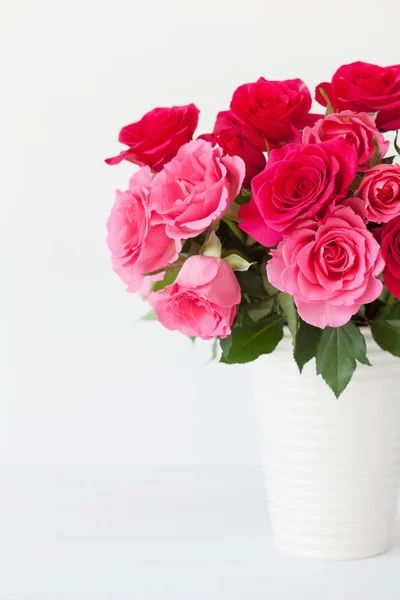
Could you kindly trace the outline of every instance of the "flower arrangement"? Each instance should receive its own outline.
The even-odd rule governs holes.
[[[140,292],[152,305],[155,317],[167,328],[189,336],[220,341],[222,363],[246,363],[275,350],[287,325],[293,337],[294,357],[300,369],[315,356],[317,370],[338,397],[344,391],[358,363],[368,364],[363,328],[370,327],[375,341],[385,350],[400,357],[400,165],[395,163],[396,155],[387,156],[390,144],[383,133],[400,129],[400,65],[385,68],[361,62],[340,66],[329,83],[322,83],[316,87],[316,100],[327,109],[325,114],[311,114],[312,94],[302,80],[269,81],[263,78],[240,86],[233,94],[229,110],[219,112],[212,132],[193,138],[200,112],[195,105],[157,108],[121,130],[118,140],[128,148],[106,162],[113,165],[125,159],[139,166],[125,191],[118,191],[108,222],[108,241],[113,267],[131,292]],[[396,134],[393,150],[400,155]]]

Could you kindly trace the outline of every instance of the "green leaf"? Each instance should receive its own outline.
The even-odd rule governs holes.
[[[300,319],[300,323],[295,342],[294,357],[301,373],[306,363],[316,356],[318,341],[322,332],[322,330],[307,323]]]
[[[247,271],[255,262],[249,262],[243,257],[236,253],[231,253],[224,258],[225,260],[234,271],[238,271],[242,272]]]
[[[282,292],[277,295],[278,302],[286,318],[288,326],[292,336],[293,340],[295,340],[297,332],[298,326],[298,315],[296,307],[294,301],[293,297],[289,294]]]
[[[221,242],[219,238],[216,234],[215,231],[211,231],[207,236],[205,242],[202,247],[200,251],[202,255],[207,256],[219,258],[221,257],[221,253],[222,247]]]
[[[227,357],[231,348],[232,344],[232,337],[230,334],[228,337],[221,339],[220,337],[220,345],[223,357]]]
[[[394,154],[393,156],[386,157],[381,160],[382,163],[385,164],[393,164],[394,159],[396,158]]]
[[[398,131],[397,129],[394,141],[394,146],[397,153],[400,154],[400,146],[398,144],[399,129]]]
[[[361,305],[359,309],[356,314],[356,317],[360,317],[360,318],[365,320],[366,315],[365,312],[365,305]]]
[[[224,215],[227,218],[235,222],[240,222],[241,220],[242,219],[238,216],[239,208],[240,210],[240,205],[235,202],[232,202],[229,206]]]
[[[220,362],[228,364],[251,362],[263,354],[271,353],[276,347],[283,336],[283,319],[274,315],[255,323],[250,321],[249,319],[244,322],[242,327],[233,327],[231,335],[231,346],[228,352],[223,355]]]
[[[236,272],[236,276],[239,282],[242,292],[256,298],[265,298],[269,295],[265,289],[261,275],[255,271],[250,270],[245,272]]]
[[[256,322],[270,315],[272,311],[275,302],[275,298],[270,297],[260,301],[252,303],[246,306],[247,313],[252,320],[252,321]]]
[[[222,216],[222,221],[226,224],[234,235],[238,238],[240,242],[244,244],[246,241],[246,235],[237,225],[237,224],[230,219],[224,216],[223,218]]]
[[[366,345],[364,337],[358,328],[354,323],[350,322],[343,326],[336,328],[326,327],[322,332],[317,345],[316,361],[317,373],[320,374],[338,398],[350,381],[357,365],[356,360],[366,365],[370,365],[369,361],[366,355]]]
[[[242,188],[241,192],[239,194],[235,199],[234,202],[239,206],[240,206],[249,202],[250,200],[251,195],[251,191],[250,189]]]
[[[350,190],[353,192],[357,191],[362,181],[362,176],[359,174],[357,174],[352,182],[350,186]]]
[[[334,111],[333,107],[330,100],[325,91],[323,88],[319,88],[319,90],[322,96],[325,100],[327,104],[326,113],[326,115],[332,114]]]
[[[148,321],[152,321],[157,320],[157,317],[152,308],[150,311],[143,316],[142,316],[140,320]]]
[[[387,304],[388,300],[390,296],[390,293],[386,286],[387,285],[383,285],[382,291],[378,299],[382,302],[382,303]]]
[[[158,291],[163,289],[174,282],[179,272],[179,269],[173,269],[165,272],[164,278],[160,281],[157,281],[153,282],[152,287],[152,291]]]
[[[269,281],[267,276],[266,267],[266,262],[261,263],[261,267],[260,271],[264,288],[267,291],[268,295],[273,296],[278,294],[279,290],[272,285]]]
[[[374,151],[373,155],[371,158],[369,162],[369,168],[371,168],[375,166],[380,163],[380,147],[378,142],[375,136],[373,137]]]
[[[384,306],[379,312],[375,320],[372,322],[371,327],[372,334],[376,342],[382,349],[387,351],[396,356],[400,357],[400,304],[398,303],[391,306]]]
[[[264,139],[266,147],[265,151],[266,151],[268,156],[269,156],[271,149],[270,145],[268,141],[265,137],[264,135]]]

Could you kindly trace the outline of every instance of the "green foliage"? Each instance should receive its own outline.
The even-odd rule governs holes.
[[[283,318],[274,315],[253,323],[249,318],[244,319],[241,327],[237,326],[233,328],[230,336],[224,340],[221,340],[222,357],[220,362],[228,364],[245,363],[253,361],[261,355],[271,353],[276,347],[283,336]]]
[[[239,208],[240,210],[240,205],[235,202],[232,202],[229,206],[224,215],[224,217],[225,217],[235,222],[240,222],[241,220],[242,219],[238,216]]]
[[[224,257],[225,261],[229,264],[233,271],[238,271],[243,272],[248,270],[254,263],[251,263],[245,258],[238,253],[231,252]]]
[[[320,93],[326,102],[327,103],[326,114],[327,115],[332,114],[334,111],[333,107],[330,100],[325,91],[323,88],[319,88]]]
[[[221,359],[222,361],[222,357],[227,357],[229,353],[232,346],[232,334],[227,337],[222,339],[220,337],[220,345],[222,353],[222,355]]]
[[[351,192],[355,192],[359,187],[362,181],[362,175],[358,173],[355,177],[350,186],[350,190]]]
[[[201,254],[207,256],[219,258],[221,255],[222,247],[221,242],[214,230],[210,230],[206,237],[206,239],[200,251]]]
[[[382,349],[387,351],[396,356],[400,357],[400,303],[396,303],[391,306],[386,306],[381,309],[374,320],[371,324],[372,335],[377,343]]]
[[[326,327],[322,332],[317,345],[316,359],[317,373],[320,374],[338,398],[350,381],[357,365],[357,361],[366,365],[370,365],[369,361],[366,355],[366,345],[364,337],[358,328],[352,321],[343,326],[336,328]]]
[[[294,301],[293,297],[286,293],[282,292],[277,295],[278,302],[281,309],[286,318],[287,323],[292,336],[294,341],[297,335],[298,323],[298,315],[296,307]]]
[[[261,274],[252,270],[244,272],[236,272],[236,276],[239,282],[243,294],[247,294],[255,298],[259,298],[260,299],[268,297],[269,295],[265,288],[263,284],[263,280]]]
[[[380,149],[379,144],[375,136],[373,138],[374,149],[374,153],[370,160],[369,164],[369,168],[371,168],[377,165],[381,162],[380,153]]]
[[[163,289],[174,282],[179,272],[179,269],[173,269],[166,271],[163,279],[162,280],[153,282],[152,287],[152,291],[158,291]]]
[[[237,225],[234,221],[224,216],[222,220],[228,227],[237,239],[243,244],[245,243],[246,239],[246,235]]]
[[[295,341],[294,357],[301,373],[303,371],[304,365],[316,356],[318,342],[322,332],[322,330],[307,323],[300,319],[299,320],[300,322]]]
[[[150,311],[143,316],[142,315],[141,320],[148,321],[152,321],[157,320],[157,317],[152,308]]]
[[[272,296],[276,295],[280,293],[278,289],[273,286],[269,281],[267,275],[266,267],[267,261],[263,261],[261,265],[260,271],[264,288],[268,294],[268,295]]]
[[[400,146],[398,144],[399,129],[398,131],[397,129],[394,141],[394,146],[396,151],[400,156]]]
[[[385,164],[393,164],[394,159],[396,158],[394,154],[393,156],[386,157],[381,160],[382,163]]]
[[[251,190],[247,190],[243,188],[238,196],[235,198],[234,202],[239,206],[240,206],[249,202],[250,200],[251,194]]]
[[[252,321],[257,322],[263,318],[271,314],[275,303],[275,298],[270,297],[263,300],[252,303],[246,306],[246,311]]]

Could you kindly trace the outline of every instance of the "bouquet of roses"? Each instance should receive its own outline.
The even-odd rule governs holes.
[[[128,148],[106,162],[113,165],[125,159],[139,166],[125,191],[118,191],[108,222],[108,243],[114,269],[131,291],[147,297],[158,320],[166,327],[192,337],[220,340],[223,363],[246,363],[274,350],[282,337],[286,325],[293,336],[294,356],[300,369],[315,356],[318,371],[337,396],[344,390],[359,362],[369,364],[362,327],[370,327],[376,342],[384,349],[400,357],[400,165],[396,164],[396,155],[387,156],[390,144],[382,132],[400,129],[400,65],[383,68],[362,62],[340,66],[329,83],[321,83],[316,90],[316,100],[327,109],[325,114],[311,114],[312,94],[300,79],[280,81],[259,80],[236,88],[229,109],[218,113],[213,131],[193,139],[200,111],[193,105],[155,109],[121,131],[118,140]],[[394,152],[400,154],[396,133]]]

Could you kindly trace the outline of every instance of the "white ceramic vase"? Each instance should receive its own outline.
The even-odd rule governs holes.
[[[275,544],[278,549],[292,555],[317,559],[334,559],[343,560],[365,558],[382,553],[390,548],[397,506],[400,463],[400,360],[381,350],[375,343],[368,329],[366,333],[369,358],[374,367],[359,365],[350,384],[338,401],[321,378],[315,375],[315,361],[308,363],[300,376],[292,355],[293,351],[290,335],[286,335],[273,354],[261,357],[253,364],[252,377],[257,404],[260,439],[271,524]]]

